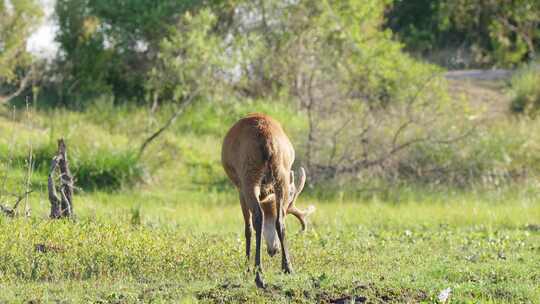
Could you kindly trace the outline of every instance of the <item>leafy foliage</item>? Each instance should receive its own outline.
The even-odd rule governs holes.
[[[26,43],[28,38],[39,23],[42,12],[36,0],[24,0],[16,1],[2,0],[0,3],[0,84],[10,83],[17,79],[17,69],[27,67],[31,62],[31,58],[29,54],[26,50]]]
[[[416,0],[414,1],[395,1],[393,7],[388,13],[388,25],[406,44],[409,49],[420,54],[430,56],[434,53],[441,52],[439,62],[450,67],[460,67],[490,65],[512,66],[535,57],[540,41],[540,9],[539,2],[534,0],[523,0],[515,1],[493,0],[484,1],[464,0],[451,1],[443,0],[434,1]],[[444,49],[455,49],[454,54],[450,56]]]
[[[145,95],[144,85],[146,75],[155,60],[159,43],[168,32],[168,28],[176,21],[177,16],[188,9],[202,5],[197,1],[189,1],[173,0],[153,2],[134,0],[111,3],[107,1],[61,0],[56,2],[56,12],[60,30],[57,39],[63,52],[59,64],[60,72],[64,77],[61,86],[62,96],[72,97],[82,102],[90,97],[109,94],[120,100],[131,100],[142,102]]]
[[[160,100],[173,101],[177,102],[185,99],[193,95],[203,95],[223,89],[219,84],[218,73],[223,70],[226,59],[226,50],[222,39],[212,32],[218,18],[208,10],[203,10],[193,17],[188,11],[180,20],[177,26],[170,30],[171,34],[160,42],[157,63],[151,70],[146,85],[147,90],[156,104]]]
[[[32,32],[39,24],[42,14],[40,7],[36,0],[24,0],[18,1],[0,0],[0,105],[11,100],[21,94],[27,87],[31,78],[36,76],[29,72],[32,61],[32,56],[26,51],[26,43]]]

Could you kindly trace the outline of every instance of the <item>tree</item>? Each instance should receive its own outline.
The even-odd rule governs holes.
[[[32,63],[32,57],[26,50],[26,43],[32,32],[39,23],[42,16],[42,12],[38,3],[34,0],[20,0],[14,1],[4,0],[0,0],[0,104],[5,103],[22,93],[29,84],[31,76],[30,67]]]
[[[496,51],[496,56],[501,57],[502,60],[513,61],[513,58],[506,58],[506,53],[511,53],[512,49],[517,49],[517,60],[523,59],[524,57],[532,61],[536,58],[536,52],[537,46],[540,46],[540,1],[520,0],[515,1],[505,1],[501,3],[496,3],[499,1],[493,1],[493,4],[496,8],[495,18],[490,26],[491,31],[490,35],[494,42]]]
[[[353,177],[385,167],[389,171],[394,170],[393,164],[398,155],[420,143],[445,144],[461,138],[463,128],[451,128],[458,121],[466,121],[448,117],[465,111],[455,111],[459,104],[450,103],[446,91],[445,82],[440,75],[440,70],[428,64],[419,63],[402,52],[401,45],[393,40],[390,32],[382,29],[385,9],[389,3],[376,0],[319,1],[311,0],[291,2],[274,0],[257,2],[249,1],[239,3],[235,10],[234,22],[229,27],[230,36],[251,34],[250,43],[253,47],[249,57],[239,66],[237,79],[233,84],[236,93],[254,98],[275,99],[285,99],[306,113],[308,129],[304,142],[298,149],[299,159],[307,168],[312,182]]]
[[[148,72],[155,63],[160,41],[169,35],[169,29],[174,26],[180,16],[187,10],[194,10],[203,5],[201,1],[179,0],[145,1],[141,0],[116,1],[98,0],[94,1],[84,0],[58,0],[55,7],[59,28],[57,40],[63,53],[59,59],[60,73],[63,77],[61,85],[62,95],[73,97],[80,102],[97,95],[107,94],[114,96],[117,101],[130,101],[144,102],[146,77]]]
[[[447,115],[455,115],[454,106],[447,98],[444,79],[439,76],[440,70],[431,65],[420,63],[403,53],[401,45],[393,39],[390,31],[383,29],[384,13],[389,1],[372,0],[232,1],[218,1],[197,5],[177,16],[169,11],[155,14],[164,18],[162,23],[143,18],[145,14],[133,16],[122,10],[139,2],[131,0],[108,6],[98,0],[59,0],[58,5],[76,5],[57,8],[60,16],[70,17],[59,21],[64,30],[59,37],[66,53],[65,65],[69,70],[71,85],[79,90],[91,88],[95,94],[101,93],[83,81],[92,80],[117,98],[121,98],[119,81],[128,81],[139,89],[127,92],[154,104],[171,103],[172,114],[141,146],[139,156],[143,154],[145,147],[168,128],[191,102],[197,100],[213,102],[259,98],[269,101],[279,99],[289,101],[291,106],[306,113],[308,130],[303,144],[299,144],[298,159],[306,165],[313,182],[344,177],[355,177],[373,168],[387,167],[397,155],[419,143],[443,144],[461,136],[451,125],[464,119],[448,119]],[[150,11],[169,1],[145,3]],[[134,81],[117,73],[133,73],[138,80]],[[164,16],[172,16],[173,24]]]
[[[388,19],[386,23],[407,46],[408,50],[425,56],[435,52],[443,52],[454,49],[463,50],[469,57],[464,64],[483,65],[494,65],[512,66],[534,58],[537,49],[540,44],[540,2],[536,0],[518,0],[514,1],[502,0],[438,0],[434,1],[420,0],[396,0],[387,14]]]
[[[198,98],[212,99],[216,96],[225,94],[226,87],[219,84],[224,84],[225,80],[223,72],[234,65],[234,56],[227,56],[227,45],[223,39],[213,31],[217,20],[216,16],[208,9],[204,9],[194,16],[188,12],[181,17],[176,26],[170,30],[171,34],[160,42],[156,63],[149,73],[146,88],[149,99],[153,100],[153,110],[161,102],[165,100],[172,103],[176,106],[173,113],[162,126],[144,141],[139,150],[139,158],[148,145],[174,123],[188,105]]]

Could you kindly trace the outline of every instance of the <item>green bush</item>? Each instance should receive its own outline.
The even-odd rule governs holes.
[[[130,150],[122,151],[114,151],[103,149],[99,149],[95,151],[81,150],[76,149],[68,155],[71,171],[74,176],[76,186],[85,190],[116,190],[124,186],[130,185],[143,179],[144,172],[143,166],[138,161],[136,153]],[[52,158],[56,153],[56,146],[52,144],[47,144],[32,148],[32,156],[33,170],[43,174],[40,175],[44,178],[48,172]],[[27,168],[28,160],[28,153],[24,149],[14,152],[11,161],[12,168]],[[0,147],[0,151],[7,150],[7,147]],[[0,161],[4,162],[8,160],[1,157]]]
[[[518,71],[512,78],[510,84],[510,90],[512,95],[511,110],[516,113],[523,113],[528,114],[533,117],[537,114],[540,107],[540,66],[531,65]]]
[[[467,137],[450,145],[434,145],[428,142],[417,145],[412,149],[408,151],[398,160],[396,177],[398,182],[414,183],[452,187],[463,189],[481,187],[494,188],[498,189],[507,185],[518,183],[524,185],[529,181],[535,182],[540,173],[540,159],[536,152],[538,148],[538,138],[535,132],[530,130],[537,130],[540,125],[538,121],[505,119],[501,119],[494,125],[480,125]]]
[[[76,179],[77,185],[85,189],[93,190],[97,189],[104,190],[114,190],[126,185],[130,185],[138,181],[142,180],[144,173],[143,167],[139,163],[135,151],[97,151],[90,155],[86,155],[73,161],[73,172]]]
[[[67,96],[63,103],[81,105],[102,94],[115,96],[115,101],[132,101],[143,102],[145,95],[144,83],[148,70],[154,66],[157,56],[143,56],[147,52],[154,52],[157,48],[160,40],[169,33],[168,28],[176,22],[176,16],[189,9],[197,10],[204,2],[194,1],[182,1],[172,0],[153,2],[133,0],[122,2],[67,0],[58,0],[55,5],[55,13],[58,29],[56,39],[63,54],[58,59],[58,73],[62,75],[62,80],[58,84],[57,90],[61,92],[60,96]]]

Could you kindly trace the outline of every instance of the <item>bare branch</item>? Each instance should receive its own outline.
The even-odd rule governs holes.
[[[474,127],[465,132],[453,138],[440,140],[436,140],[429,137],[425,137],[415,138],[408,141],[392,148],[389,152],[386,153],[382,156],[374,160],[364,160],[354,163],[350,166],[342,169],[337,172],[339,173],[355,173],[363,169],[373,166],[380,165],[388,159],[397,153],[415,144],[423,142],[430,142],[436,144],[445,144],[447,145],[456,142],[465,138],[472,134],[475,129]]]
[[[396,147],[397,141],[402,132],[410,125],[415,122],[414,121],[412,118],[410,118],[400,126],[394,134],[394,136],[392,142],[392,146],[395,147]]]
[[[15,210],[19,207],[18,206],[23,199],[33,192],[33,190],[29,190],[23,193],[24,194],[19,195],[12,209]]]
[[[16,212],[21,201],[29,194],[33,192],[32,190],[29,190],[17,196],[17,198],[12,208],[1,205],[0,206],[0,211],[1,211],[5,214],[10,217],[14,217],[16,214]]]
[[[28,87],[29,83],[33,77],[33,75],[32,71],[30,71],[23,77],[19,83],[18,88],[13,92],[12,93],[5,96],[0,96],[0,104],[5,104],[7,103],[14,98],[18,96]]]
[[[145,140],[140,147],[138,153],[137,158],[140,158],[149,144],[162,134],[166,130],[170,127],[183,112],[188,105],[191,104],[194,99],[198,94],[195,92],[189,96],[186,100],[181,103],[176,110],[171,116],[165,123],[165,124]]]

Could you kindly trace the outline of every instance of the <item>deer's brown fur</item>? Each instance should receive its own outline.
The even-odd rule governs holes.
[[[296,155],[289,139],[279,123],[268,115],[256,113],[251,114],[234,124],[225,137],[222,149],[222,164],[227,175],[238,189],[245,225],[246,249],[246,257],[250,258],[250,249],[252,224],[256,233],[256,242],[255,265],[257,274],[256,282],[259,287],[265,286],[261,276],[262,270],[260,260],[261,241],[263,234],[266,241],[268,254],[273,256],[281,246],[282,252],[282,269],[286,272],[292,272],[285,234],[285,227],[284,216],[288,213],[295,215],[301,222],[303,229],[305,229],[305,219],[309,213],[313,212],[314,208],[304,211],[297,209],[294,205],[296,199],[302,190],[305,180],[305,171],[301,169],[300,185],[298,189],[294,183],[294,175],[291,169]]]

